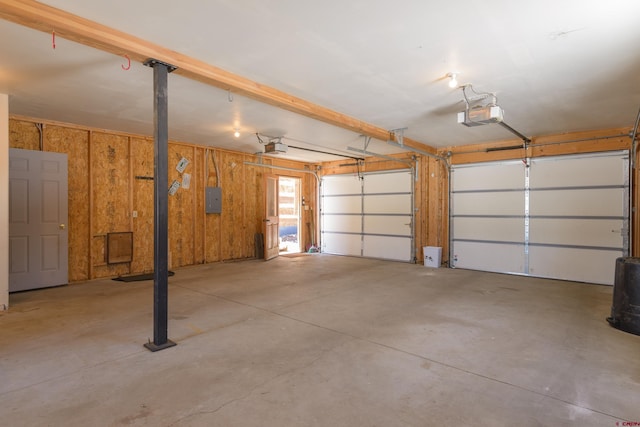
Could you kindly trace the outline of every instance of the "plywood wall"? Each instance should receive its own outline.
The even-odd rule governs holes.
[[[40,143],[40,133],[34,122],[29,122],[13,119],[9,119],[9,139],[11,148],[15,148],[31,150],[41,150]]]
[[[169,195],[168,203],[170,215],[168,224],[170,237],[169,241],[170,267],[195,264],[194,247],[195,236],[193,230],[195,223],[195,208],[194,204],[196,187],[195,182],[189,184],[188,189],[184,184],[189,176],[193,176],[195,159],[193,147],[175,144],[170,144],[168,152],[169,169],[168,174],[169,180],[168,184],[176,182],[181,185],[173,195]],[[176,168],[183,158],[189,162],[181,174]]]
[[[50,125],[44,125],[44,150],[68,154],[68,199],[69,225],[68,229],[69,245],[69,276],[71,281],[88,280],[89,276],[88,268],[90,261],[90,241],[87,237],[90,229],[89,176],[89,132],[81,129],[66,129],[60,126]]]
[[[448,169],[444,161],[407,152],[398,156],[402,162],[369,158],[359,167],[349,160],[314,165],[272,158],[259,159],[253,155],[172,141],[169,145],[169,186],[174,179],[184,184],[185,173],[191,177],[189,188],[181,187],[175,195],[169,197],[169,244],[171,268],[214,262],[262,257],[256,250],[255,235],[263,233],[264,203],[264,173],[301,178],[302,195],[309,210],[302,210],[300,237],[303,250],[313,244],[320,246],[318,220],[318,184],[313,174],[289,170],[319,171],[319,175],[379,171],[406,168],[406,161],[414,163],[419,178],[415,185],[416,222],[415,227],[416,256],[422,260],[422,246],[443,246],[443,261],[447,261],[448,245]],[[154,158],[152,137],[85,128],[67,124],[12,117],[9,123],[10,147],[67,153],[69,160],[69,280],[74,282],[101,277],[110,277],[125,274],[153,271],[153,218]],[[623,149],[630,148],[629,128],[535,138],[526,154],[535,157],[540,156]],[[521,157],[525,150],[487,152],[487,148],[514,145],[519,141],[511,140],[481,145],[445,148],[438,152],[453,164],[510,159]],[[106,264],[106,233],[118,231],[133,231],[133,259],[130,263]],[[222,190],[222,214],[206,214],[204,210],[204,192],[206,186],[220,186]],[[636,226],[633,240],[634,254],[639,252],[640,226]],[[174,168],[183,156],[190,162],[182,174]],[[261,162],[265,165],[286,168],[280,169],[246,164]],[[637,198],[634,193],[634,205],[637,213]],[[638,225],[638,217],[634,216],[634,224]]]
[[[90,214],[92,243],[91,248],[91,260],[93,268],[93,277],[109,277],[131,273],[128,263],[107,265],[107,233],[131,231],[129,202],[130,198],[129,137],[102,132],[91,132],[90,149],[90,168],[91,172],[90,179],[92,201]]]
[[[67,154],[69,161],[69,281],[74,282],[97,278],[153,271],[154,235],[153,227],[154,219],[154,149],[151,137],[87,128],[66,124],[14,117],[10,121],[10,147],[23,149],[53,151]],[[247,164],[259,162],[257,156],[172,141],[169,144],[169,179],[166,188],[175,180],[181,183],[179,190],[169,198],[169,242],[170,268],[220,261],[262,257],[255,249],[255,235],[262,232],[264,211],[263,176],[266,170],[278,174],[275,170]],[[133,258],[131,262],[108,264],[106,238],[108,232],[133,232]],[[205,214],[205,186],[218,186],[222,187],[223,207],[221,214]],[[307,175],[287,171],[286,176],[300,176],[303,180],[303,195],[306,200],[315,200],[315,190]],[[298,162],[264,159],[265,164],[278,164],[300,170],[309,166]],[[190,162],[182,174],[177,170],[176,166],[183,157]],[[186,174],[190,177],[189,188],[184,186]],[[310,236],[303,236],[305,246]],[[215,162],[219,173],[217,177]]]
[[[244,212],[244,208],[245,202],[243,192],[245,175],[243,166],[244,156],[240,153],[223,153],[220,164],[221,172],[222,200],[223,211],[221,215],[221,231],[220,239],[222,243],[222,249],[221,258],[224,260],[235,259],[239,259],[243,257],[244,228],[245,223]]]
[[[132,165],[132,212],[133,251],[134,255],[131,267],[132,272],[152,272],[154,267],[154,247],[153,243],[154,227],[154,150],[152,138],[131,137],[130,142]],[[133,217],[134,211],[137,216]]]
[[[221,218],[222,214],[205,214],[204,223],[204,245],[205,253],[204,263],[213,262],[221,260],[221,247],[220,243],[221,235]],[[205,186],[210,187],[220,187],[222,183],[221,178],[218,174],[221,166],[221,152],[211,149],[205,149],[204,156],[204,175]],[[223,213],[225,208],[223,205]]]

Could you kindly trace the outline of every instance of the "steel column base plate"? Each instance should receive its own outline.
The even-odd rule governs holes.
[[[175,346],[176,346],[176,343],[170,340],[168,340],[164,343],[159,345],[152,342],[145,343],[144,346],[146,348],[152,352],[160,351],[161,350]]]

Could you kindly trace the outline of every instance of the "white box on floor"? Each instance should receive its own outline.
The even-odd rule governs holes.
[[[441,262],[442,249],[443,248],[439,247],[423,246],[424,264],[425,267],[430,267],[437,268],[440,266]]]

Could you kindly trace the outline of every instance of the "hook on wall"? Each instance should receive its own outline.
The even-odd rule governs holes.
[[[126,71],[127,69],[128,71],[131,67],[131,61],[128,55],[126,53],[124,56],[127,60],[127,66],[123,65],[121,65],[121,68]]]

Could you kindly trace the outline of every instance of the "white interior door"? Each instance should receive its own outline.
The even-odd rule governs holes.
[[[335,175],[324,177],[322,184],[322,244],[323,252],[337,254],[404,261],[408,262],[414,260],[413,247],[413,183],[412,174],[406,170],[356,175]]]
[[[453,267],[518,274],[603,284],[613,284],[616,258],[628,255],[629,187],[628,151],[539,158],[531,160],[528,167],[521,161],[486,163],[453,167],[451,176],[451,262]]]
[[[15,149],[10,149],[9,170],[9,292],[62,285],[68,283],[68,238],[67,219],[68,215],[67,170],[67,154]]]

